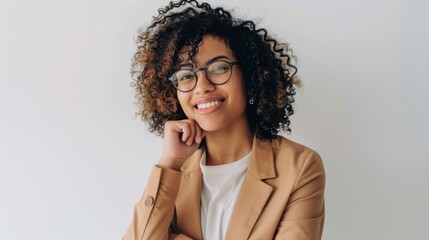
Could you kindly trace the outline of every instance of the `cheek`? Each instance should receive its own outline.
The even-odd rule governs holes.
[[[185,93],[179,92],[178,91],[177,96],[178,100],[181,107],[187,116],[189,112],[190,111],[189,106],[190,97],[187,95],[190,95]]]

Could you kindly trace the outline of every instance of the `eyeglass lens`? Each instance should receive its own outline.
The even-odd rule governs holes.
[[[176,87],[180,90],[185,91],[189,91],[195,87],[197,81],[197,77],[196,72],[202,70],[206,70],[206,75],[208,78],[208,80],[214,84],[220,85],[228,81],[231,75],[231,63],[224,61],[216,61],[207,66],[206,68],[197,70],[186,69],[182,69],[176,72],[173,77],[173,82]]]

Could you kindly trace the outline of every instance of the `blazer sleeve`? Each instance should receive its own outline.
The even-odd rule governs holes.
[[[302,165],[301,169],[287,204],[276,232],[275,239],[313,240],[321,239],[322,235],[325,214],[324,207],[325,172],[321,158],[316,152],[310,151]]]
[[[148,182],[141,199],[134,207],[133,218],[125,234],[122,239],[127,240],[164,239],[191,239],[183,235],[172,232],[174,225],[173,219],[175,202],[180,185],[181,179],[181,172],[176,171],[158,166],[154,166],[150,175]]]

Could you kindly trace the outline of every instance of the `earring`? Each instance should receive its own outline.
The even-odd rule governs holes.
[[[249,89],[248,91],[248,95],[249,99],[248,98],[249,104],[253,105],[254,104],[253,89]]]
[[[249,98],[249,102],[252,106],[254,103],[254,98],[252,97]]]

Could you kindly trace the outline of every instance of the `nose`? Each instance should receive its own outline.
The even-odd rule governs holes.
[[[203,71],[199,71],[195,74],[197,74],[197,83],[195,89],[194,88],[195,93],[199,94],[203,94],[214,90],[216,86],[207,79],[206,71],[202,70]]]

